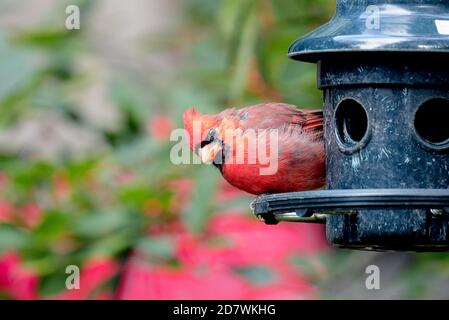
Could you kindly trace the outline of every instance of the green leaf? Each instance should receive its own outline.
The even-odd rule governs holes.
[[[134,246],[136,239],[139,235],[139,231],[138,228],[131,228],[127,227],[122,230],[119,230],[114,233],[107,235],[96,241],[92,243],[90,242],[87,250],[86,255],[91,256],[117,256],[125,253]]]
[[[213,202],[218,180],[218,172],[211,166],[204,165],[200,166],[195,174],[195,190],[194,188],[191,201],[188,207],[182,214],[182,218],[192,232],[197,233],[201,232],[204,228],[209,217],[213,210]]]
[[[170,203],[172,197],[172,193],[166,190],[154,190],[148,186],[142,185],[130,185],[132,186],[123,187],[119,192],[119,196],[121,203],[133,206],[142,209],[147,201],[147,200],[152,198],[157,200],[161,205],[162,207],[167,208]]]
[[[265,266],[252,266],[248,267],[237,267],[233,269],[236,273],[242,276],[255,285],[261,286],[262,285],[266,285],[275,281],[277,278],[276,274],[269,268]]]
[[[31,51],[21,48],[12,46],[8,43],[4,34],[0,33],[0,100],[3,100],[7,97],[27,86],[38,70],[40,60],[38,56]]]
[[[57,240],[60,236],[66,232],[66,227],[68,226],[68,222],[67,215],[63,214],[59,212],[50,212],[45,214],[43,219],[41,223],[33,230],[33,235],[35,238],[35,240],[45,243],[51,243]]]
[[[237,52],[236,62],[234,66],[234,72],[230,84],[230,96],[231,100],[235,100],[241,97],[244,91],[247,76],[250,66],[251,60],[255,54],[255,49],[258,35],[257,30],[258,32],[257,6],[253,5],[248,14],[243,25],[243,29],[241,31],[241,36]]]
[[[15,249],[19,249],[23,247],[28,244],[30,239],[28,234],[11,225],[0,224],[0,254],[6,251]]]
[[[147,118],[147,108],[145,108],[145,103],[143,99],[143,95],[136,86],[129,82],[121,79],[116,79],[109,84],[109,93],[112,100],[118,108],[122,111],[126,121],[127,129],[131,131],[135,130],[139,130],[141,125],[144,125],[143,121]]]
[[[75,223],[73,229],[77,235],[91,238],[95,238],[102,237],[113,232],[118,229],[122,228],[127,225],[129,225],[130,217],[122,212],[112,211],[106,211],[91,213],[81,216],[78,219]]]
[[[13,174],[15,183],[26,188],[36,187],[41,184],[46,182],[50,182],[53,173],[56,168],[52,165],[43,161],[38,161],[34,162],[30,162],[18,163],[12,168],[14,170]]]
[[[64,168],[67,173],[68,179],[72,182],[83,181],[95,170],[99,160],[93,159],[85,159],[81,161],[68,162],[64,164]]]
[[[67,276],[68,275],[62,272],[55,272],[57,273],[53,273],[45,275],[40,278],[39,287],[39,292],[42,296],[47,297],[53,296],[58,294],[65,290],[65,283]]]
[[[245,8],[247,10],[248,0],[223,0],[218,11],[217,22],[221,32],[224,34],[226,40],[230,40],[236,33],[240,33],[239,28],[241,24],[239,18],[241,18],[242,13],[245,13]]]
[[[137,245],[137,249],[150,255],[150,257],[155,257],[159,259],[167,260],[174,257],[175,249],[175,239],[168,235],[166,236],[155,237],[149,238],[145,237],[140,240]]]

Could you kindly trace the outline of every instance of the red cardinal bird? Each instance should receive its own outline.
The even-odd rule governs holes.
[[[325,182],[325,174],[323,132],[323,115],[321,110],[302,110],[292,105],[280,103],[265,103],[238,109],[228,109],[216,115],[201,115],[194,107],[184,112],[184,124],[192,151],[198,154],[202,161],[206,163],[212,162],[221,172],[224,178],[232,185],[251,194],[277,193],[308,190],[322,187]],[[276,158],[271,157],[266,161],[260,157],[258,151],[262,154],[270,154],[276,148]],[[195,142],[195,129],[199,138]],[[266,145],[259,145],[263,141]]]

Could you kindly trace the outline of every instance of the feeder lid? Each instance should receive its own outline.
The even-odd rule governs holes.
[[[288,56],[296,60],[316,63],[325,55],[333,53],[346,52],[437,52],[449,53],[449,1],[443,0],[337,0],[337,8],[335,16],[326,24],[295,41],[288,50]]]

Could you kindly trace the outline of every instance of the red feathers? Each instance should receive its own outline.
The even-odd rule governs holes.
[[[188,140],[189,138],[189,144],[191,149],[194,150],[193,142],[194,132],[194,124],[201,126],[199,128],[201,133],[205,132],[209,129],[219,124],[220,120],[219,116],[207,115],[202,115],[194,108],[190,108],[184,112],[183,116],[184,126],[185,130],[189,133]]]
[[[194,109],[187,110],[184,115],[184,125],[190,137],[190,147],[199,155],[203,162],[213,162],[219,169],[226,180],[238,188],[253,194],[288,192],[307,190],[322,187],[325,182],[324,149],[323,138],[323,116],[321,110],[301,110],[292,105],[277,103],[257,104],[240,110],[228,109],[217,115],[202,115]],[[194,140],[195,123],[201,126],[199,139]]]

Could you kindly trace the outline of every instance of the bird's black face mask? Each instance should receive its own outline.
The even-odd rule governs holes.
[[[227,149],[222,140],[218,139],[217,131],[213,128],[209,130],[209,131],[205,139],[195,146],[195,153],[200,157],[202,162],[207,163],[211,163],[221,171],[222,171],[222,166],[225,162],[226,158],[226,149]]]

